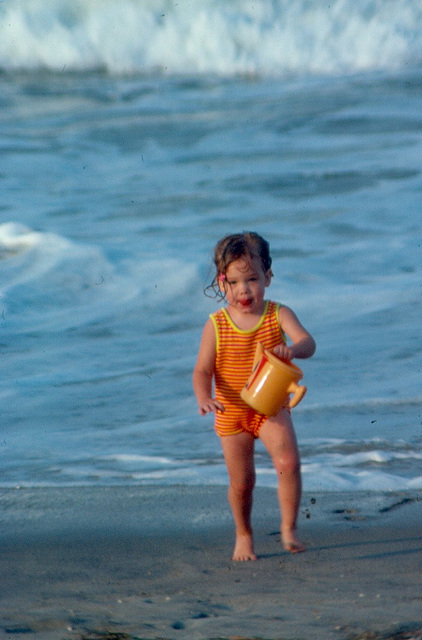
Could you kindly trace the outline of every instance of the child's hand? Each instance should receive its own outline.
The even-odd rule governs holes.
[[[211,412],[217,413],[219,411],[224,412],[225,408],[223,404],[214,398],[210,398],[205,401],[199,405],[199,414],[204,415]]]
[[[283,344],[280,344],[273,348],[273,351],[274,355],[283,360],[291,361],[293,359],[294,355],[292,349],[290,349],[287,345]]]

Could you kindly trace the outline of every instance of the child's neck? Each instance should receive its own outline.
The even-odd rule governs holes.
[[[247,331],[257,326],[265,310],[266,302],[264,301],[260,312],[250,313],[240,313],[234,308],[229,305],[226,309],[231,319],[234,323],[240,330]]]

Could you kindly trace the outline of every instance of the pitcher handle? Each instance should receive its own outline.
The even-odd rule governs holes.
[[[264,347],[262,343],[258,342],[256,346],[256,350],[255,351],[253,367],[252,369],[255,370],[255,368],[258,364],[264,352]]]
[[[289,392],[293,392],[294,394],[292,398],[290,400],[288,405],[290,409],[291,408],[295,407],[303,398],[307,390],[306,386],[301,385],[297,385],[297,383],[292,383],[289,387]]]

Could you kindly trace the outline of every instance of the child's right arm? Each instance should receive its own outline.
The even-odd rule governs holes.
[[[224,405],[212,397],[212,385],[215,365],[216,343],[215,328],[210,318],[205,325],[203,332],[197,360],[193,374],[193,385],[194,391],[199,407],[199,414],[204,415],[210,412],[224,411]]]

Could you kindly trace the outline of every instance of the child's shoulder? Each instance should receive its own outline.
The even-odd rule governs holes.
[[[220,321],[226,317],[227,312],[226,312],[224,307],[220,307],[220,308],[213,312],[209,314],[208,321],[214,323]]]
[[[284,304],[276,301],[274,308],[274,312],[277,316],[277,317],[281,327],[293,317],[296,317],[295,314],[291,308]]]
[[[277,303],[277,312],[280,318],[284,316],[289,315],[293,313],[292,309],[286,305],[282,303]]]
[[[275,313],[279,315],[284,312],[284,310],[288,309],[288,307],[282,303],[277,301],[269,300],[266,303],[266,313],[270,314]]]

